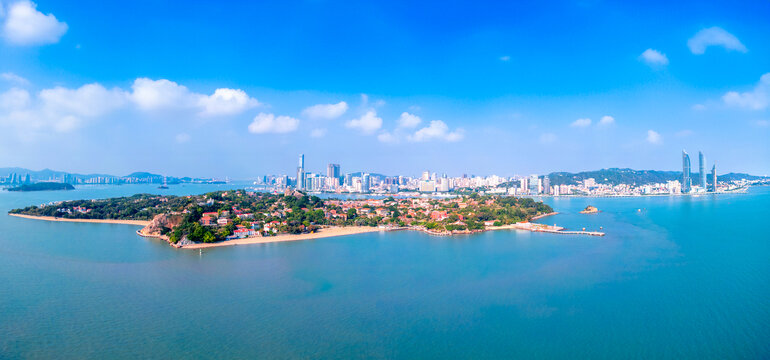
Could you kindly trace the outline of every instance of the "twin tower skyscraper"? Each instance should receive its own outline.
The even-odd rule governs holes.
[[[717,180],[715,163],[711,170],[712,182],[711,187],[706,186],[708,182],[707,180],[708,176],[706,173],[706,161],[705,157],[701,151],[699,151],[699,169],[697,185],[704,191],[716,191]],[[689,193],[692,191],[691,164],[690,157],[684,149],[682,152],[683,167],[682,184],[682,193]]]

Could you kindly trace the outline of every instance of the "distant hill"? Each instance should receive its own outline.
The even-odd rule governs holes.
[[[592,177],[598,183],[615,185],[620,184],[632,184],[641,185],[653,183],[665,183],[666,181],[681,180],[682,171],[637,170],[626,168],[610,168],[598,170],[574,173],[564,172],[554,172],[549,174],[550,181],[551,185],[574,185],[581,181]],[[764,177],[740,173],[730,173],[722,175],[718,175],[718,181],[731,181],[744,179],[749,180],[754,180],[763,178]],[[694,180],[699,178],[699,173],[692,173],[690,177]]]
[[[382,180],[388,177],[390,177],[389,176],[377,173],[369,173],[370,178]],[[366,172],[353,172],[355,173],[351,173],[349,174],[353,177],[362,177],[362,175]]]
[[[733,172],[721,175],[718,175],[718,180],[721,181],[726,181],[743,180],[741,179],[750,180],[755,180],[764,179],[767,177],[761,176],[757,176],[744,173],[731,173]]]
[[[28,174],[31,182],[52,181],[62,182],[74,184],[94,183],[107,184],[138,183],[162,183],[165,181],[169,184],[177,184],[181,182],[210,182],[210,179],[195,179],[187,178],[187,181],[174,177],[166,177],[162,175],[145,172],[135,172],[125,176],[118,176],[107,174],[80,174],[48,169],[38,170],[33,170],[17,167],[8,167],[4,168],[0,168],[0,183],[4,183],[8,184],[8,177],[15,173],[17,181],[14,184],[19,184],[19,179],[25,179]]]
[[[32,179],[41,180],[45,180],[55,178],[60,178],[67,174],[72,176],[85,178],[88,177],[113,177],[113,175],[101,174],[78,174],[48,169],[38,170],[33,170],[17,167],[8,167],[4,168],[0,168],[0,177],[7,177],[14,173],[22,176],[29,174]]]

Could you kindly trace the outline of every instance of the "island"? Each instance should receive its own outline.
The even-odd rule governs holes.
[[[597,213],[600,211],[596,207],[589,205],[583,210],[579,212],[582,214],[592,214]]]
[[[212,192],[200,195],[180,196],[139,194],[134,196],[108,199],[65,201],[11,210],[10,215],[62,221],[129,222],[145,226],[136,232],[141,236],[161,238],[176,247],[190,248],[297,240],[354,234],[373,231],[412,230],[422,231],[434,235],[454,235],[501,229],[520,229],[532,231],[561,231],[562,227],[536,226],[529,225],[531,220],[556,213],[550,206],[532,199],[506,196],[472,194],[468,196],[438,199],[419,198],[324,199],[293,190],[278,194],[238,190]]]
[[[24,184],[16,187],[12,187],[7,189],[9,191],[18,191],[22,192],[39,191],[44,191],[67,190],[73,190],[75,189],[73,185],[67,183],[49,182],[38,182],[40,183]]]

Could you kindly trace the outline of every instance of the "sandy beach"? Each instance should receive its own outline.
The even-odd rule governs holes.
[[[123,220],[101,219],[74,219],[60,218],[45,216],[37,216],[18,214],[9,214],[8,215],[17,217],[30,219],[50,221],[59,222],[69,222],[92,223],[122,224],[128,225],[132,225],[147,226],[151,221],[135,220]]]
[[[262,237],[254,237],[224,241],[213,243],[200,243],[182,246],[183,249],[199,249],[226,246],[256,244],[270,243],[291,241],[308,240],[349,235],[382,231],[387,231],[377,227],[359,226],[346,226],[344,227],[333,227],[323,228],[314,233],[302,234],[281,234],[276,236]]]
[[[542,218],[550,216],[559,214],[559,212],[550,212],[552,213],[548,213],[532,217],[531,221],[533,221]]]

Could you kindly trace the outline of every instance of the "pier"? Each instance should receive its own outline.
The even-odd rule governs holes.
[[[558,234],[573,235],[605,236],[605,232],[593,231],[589,231],[581,230],[583,231],[566,230],[562,227],[554,225],[549,225],[537,223],[524,222],[526,223],[518,223],[513,225],[512,228],[521,230],[525,230],[535,232],[542,232]]]

